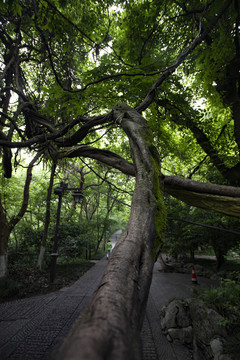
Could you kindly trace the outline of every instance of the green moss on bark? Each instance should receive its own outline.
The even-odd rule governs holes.
[[[155,262],[163,244],[164,240],[166,225],[166,210],[163,198],[163,184],[161,181],[161,169],[158,150],[152,144],[147,146],[149,150],[151,155],[151,159],[154,169],[154,188],[153,192],[154,198],[156,202],[155,217],[155,226],[156,236],[154,241],[153,250],[153,259]]]

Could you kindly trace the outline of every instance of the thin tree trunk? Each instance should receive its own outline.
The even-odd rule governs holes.
[[[112,201],[111,206],[110,203],[110,199],[111,198],[107,197],[107,212],[104,222],[104,224],[101,235],[97,242],[96,250],[95,251],[95,255],[96,255],[99,248],[100,244],[104,238],[104,236],[106,233],[106,224],[109,218],[109,215],[115,203],[115,200]]]
[[[126,229],[114,249],[106,271],[98,288],[85,312],[78,320],[67,338],[51,357],[55,359],[82,360],[98,360],[102,359],[113,360],[141,359],[140,332],[145,312],[146,304],[152,277],[153,259],[153,251],[157,256],[160,244],[159,239],[162,235],[160,230],[164,227],[165,212],[162,206],[162,193],[158,187],[159,170],[156,153],[150,141],[151,135],[145,120],[134,110],[124,104],[115,109],[115,119],[121,119],[121,124],[130,140],[132,155],[137,172],[135,189],[133,197],[130,219]],[[156,220],[159,216],[162,220],[161,227]]]
[[[190,253],[191,261],[194,261],[195,257],[195,253],[194,249],[190,249]]]
[[[17,215],[12,217],[8,222],[5,211],[2,205],[0,196],[0,278],[7,275],[7,254],[9,237],[11,232],[14,228],[17,223],[21,220],[25,213],[27,209],[29,198],[29,193],[30,185],[32,177],[32,170],[35,163],[41,155],[39,152],[33,159],[30,163],[27,170],[27,174],[25,182],[23,198],[21,207]]]
[[[220,268],[223,264],[225,261],[224,254],[221,248],[221,244],[219,243],[218,239],[216,239],[213,235],[211,241],[212,245],[216,258],[216,265],[217,269],[221,269]]]
[[[54,162],[51,168],[51,172],[49,185],[47,193],[46,210],[45,219],[44,230],[42,239],[41,246],[39,254],[37,264],[37,266],[41,271],[46,247],[46,243],[48,234],[48,230],[50,222],[50,215],[51,197],[52,191],[55,173],[56,167],[56,163]]]

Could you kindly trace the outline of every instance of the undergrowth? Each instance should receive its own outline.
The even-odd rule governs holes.
[[[30,296],[44,294],[53,291],[55,291],[63,287],[68,286],[75,281],[95,264],[91,262],[83,259],[79,259],[68,263],[64,261],[57,265],[56,270],[56,277],[53,285],[49,285],[49,269],[47,268],[40,270],[35,267],[30,265],[28,266],[18,263],[14,265],[9,265],[8,270],[8,276],[0,279],[0,302],[3,302],[28,297]]]
[[[226,352],[231,354],[233,360],[239,360],[240,348],[240,273],[235,273],[231,276],[235,279],[222,279],[219,287],[215,288],[207,289],[203,288],[199,290],[195,291],[195,295],[202,299],[207,305],[217,311],[223,318],[220,324],[225,326],[228,331],[228,337],[226,345]]]

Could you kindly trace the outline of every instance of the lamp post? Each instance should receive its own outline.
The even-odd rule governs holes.
[[[54,282],[55,277],[56,273],[56,265],[58,254],[58,240],[59,236],[60,220],[61,209],[62,201],[62,197],[64,193],[64,191],[74,191],[72,195],[73,195],[75,206],[78,202],[79,204],[83,198],[83,193],[82,195],[81,189],[75,188],[68,188],[68,184],[63,182],[61,182],[59,187],[54,188],[54,194],[59,196],[58,197],[58,203],[57,214],[55,230],[53,241],[53,250],[51,254],[50,275],[50,283],[53,284]]]

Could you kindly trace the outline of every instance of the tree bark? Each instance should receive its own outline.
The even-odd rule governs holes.
[[[159,216],[162,220],[161,228],[164,228],[165,220],[165,213],[162,200],[162,193],[159,188],[159,169],[157,163],[157,156],[150,144],[150,131],[145,120],[134,110],[124,104],[114,108],[115,118],[120,120],[121,124],[129,139],[136,172],[136,184],[132,202],[130,219],[126,229],[115,247],[102,280],[89,305],[83,314],[76,323],[69,335],[52,356],[53,359],[85,359],[92,360],[103,359],[114,360],[141,359],[140,332],[144,315],[152,275],[153,261],[153,253],[157,253],[160,247],[163,234],[155,219]]]

